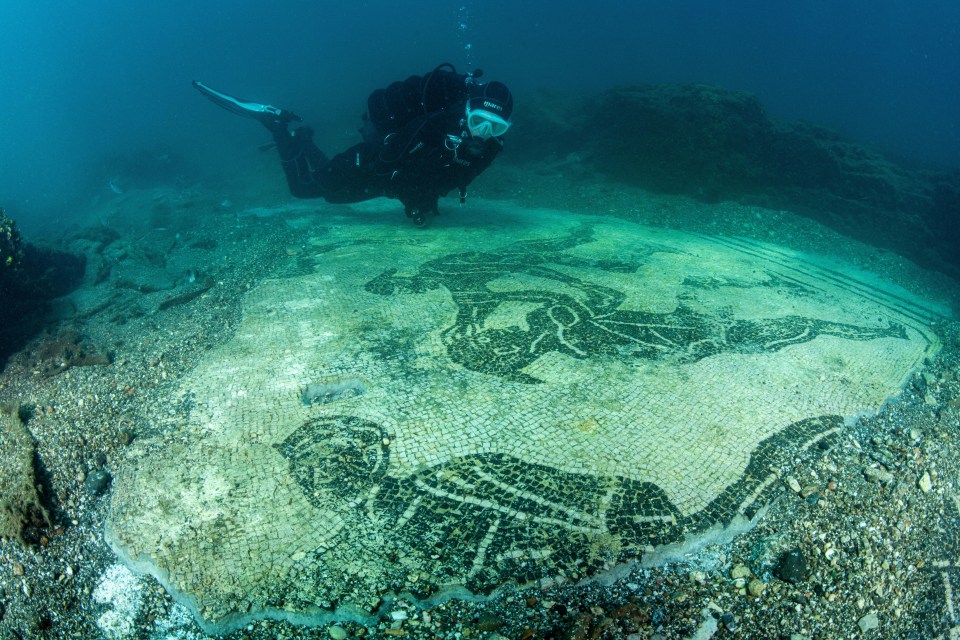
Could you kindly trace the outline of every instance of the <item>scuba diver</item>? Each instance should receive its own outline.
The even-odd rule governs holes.
[[[370,93],[361,133],[362,142],[328,159],[312,141],[313,130],[308,125],[289,129],[290,122],[302,122],[302,118],[288,110],[231,96],[194,81],[192,85],[217,105],[238,114],[255,119],[265,126],[273,136],[292,195],[299,198],[323,198],[332,203],[352,203],[384,196],[400,200],[408,216],[418,228],[425,226],[438,211],[438,198],[457,188],[462,206],[465,202],[467,186],[490,165],[503,146],[502,137],[510,128],[513,99],[507,86],[499,82],[479,83],[482,70],[460,75],[451,64],[444,63],[422,76],[413,76]]]

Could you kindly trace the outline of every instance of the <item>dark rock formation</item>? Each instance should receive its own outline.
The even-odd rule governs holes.
[[[7,357],[18,349],[43,326],[49,311],[51,301],[72,291],[82,280],[86,262],[84,257],[49,247],[42,247],[21,241],[15,225],[0,211],[0,227],[4,241],[0,249],[3,260],[0,266],[0,356],[0,367]]]
[[[905,167],[868,148],[846,140],[828,129],[800,122],[777,122],[767,117],[758,99],[749,94],[701,85],[623,86],[586,99],[540,92],[524,100],[524,110],[518,110],[510,142],[511,155],[519,159],[578,157],[583,164],[612,179],[658,192],[687,195],[706,202],[730,200],[801,213],[867,243],[895,250],[923,265],[960,275],[960,171],[930,171]]]
[[[631,87],[606,92],[597,99],[586,128],[594,133],[592,160],[598,169],[609,176],[658,191],[673,193],[688,193],[712,201],[760,188],[767,178],[764,165],[757,156],[769,147],[772,134],[758,101],[751,96],[697,85],[669,85],[658,87]]]

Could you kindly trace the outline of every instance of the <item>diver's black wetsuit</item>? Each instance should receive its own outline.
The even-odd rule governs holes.
[[[312,143],[312,129],[304,127],[290,131],[285,126],[273,131],[291,193],[300,198],[321,197],[332,203],[357,202],[383,196],[396,198],[404,204],[407,215],[422,219],[424,215],[437,213],[438,198],[457,188],[463,198],[470,182],[489,166],[503,146],[499,138],[479,139],[467,134],[464,118],[465,107],[469,94],[469,76],[457,73],[448,64],[422,76],[414,76],[373,92],[368,99],[369,110],[362,130],[364,141],[329,159]]]

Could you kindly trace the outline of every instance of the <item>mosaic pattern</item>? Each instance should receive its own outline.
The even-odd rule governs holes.
[[[306,496],[316,507],[323,507],[322,499],[329,496],[340,500],[358,497],[384,479],[388,463],[387,435],[378,425],[349,416],[337,416],[312,420],[285,439],[276,449],[290,462],[291,474]]]
[[[277,609],[304,622],[325,611],[344,617],[366,616],[391,594],[407,592],[423,598],[457,588],[484,594],[503,586],[574,580],[755,517],[783,487],[782,471],[824,454],[847,417],[879,408],[940,344],[928,327],[940,310],[871,276],[758,242],[700,236],[548,211],[524,211],[522,219],[506,206],[484,205],[491,227],[433,228],[426,235],[371,222],[326,226],[279,276],[249,292],[239,331],[184,380],[180,392],[191,415],[162,448],[140,442],[116,481],[106,535],[114,549],[133,567],[150,572],[193,610],[208,631],[226,631]]]
[[[537,382],[521,370],[547,353],[555,352],[580,359],[608,356],[624,360],[671,360],[677,363],[691,362],[724,352],[749,353],[777,350],[827,334],[854,340],[868,340],[880,337],[907,338],[902,326],[892,324],[883,328],[860,327],[799,316],[745,320],[698,312],[682,304],[670,313],[652,313],[622,309],[625,293],[562,272],[550,265],[562,265],[626,273],[638,271],[640,264],[571,258],[563,252],[590,241],[590,231],[582,230],[563,239],[516,244],[498,252],[472,252],[445,256],[425,263],[413,277],[397,276],[395,270],[388,270],[364,286],[367,291],[388,296],[397,292],[420,293],[433,289],[447,290],[458,308],[455,323],[440,334],[451,359],[469,369],[518,382]],[[519,327],[488,327],[491,316],[510,304],[526,310]],[[495,291],[489,286],[492,281],[521,274],[531,276],[534,285],[510,291]],[[554,290],[541,288],[543,280],[560,285]],[[783,286],[782,282],[772,278],[767,287]]]

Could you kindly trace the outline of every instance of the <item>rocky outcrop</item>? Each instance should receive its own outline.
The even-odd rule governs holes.
[[[814,218],[850,236],[899,252],[926,266],[960,275],[960,171],[931,171],[906,167],[867,147],[845,139],[825,128],[801,122],[780,122],[769,118],[754,95],[703,85],[622,86],[595,96],[579,98],[542,93],[530,96],[516,116],[517,125],[511,133],[511,149],[520,148],[520,159],[576,153],[588,167],[614,180],[659,192],[683,194],[708,202],[732,200],[778,209],[789,209]]]
[[[41,329],[47,319],[51,301],[70,292],[79,285],[85,271],[86,261],[84,257],[50,247],[44,247],[22,241],[15,224],[0,211],[0,307],[0,368],[5,360]]]
[[[37,542],[39,529],[51,526],[50,517],[38,491],[38,480],[35,465],[36,455],[34,439],[20,419],[18,408],[9,406],[0,406],[0,467],[5,470],[0,476],[0,536],[17,540],[24,544]]]

